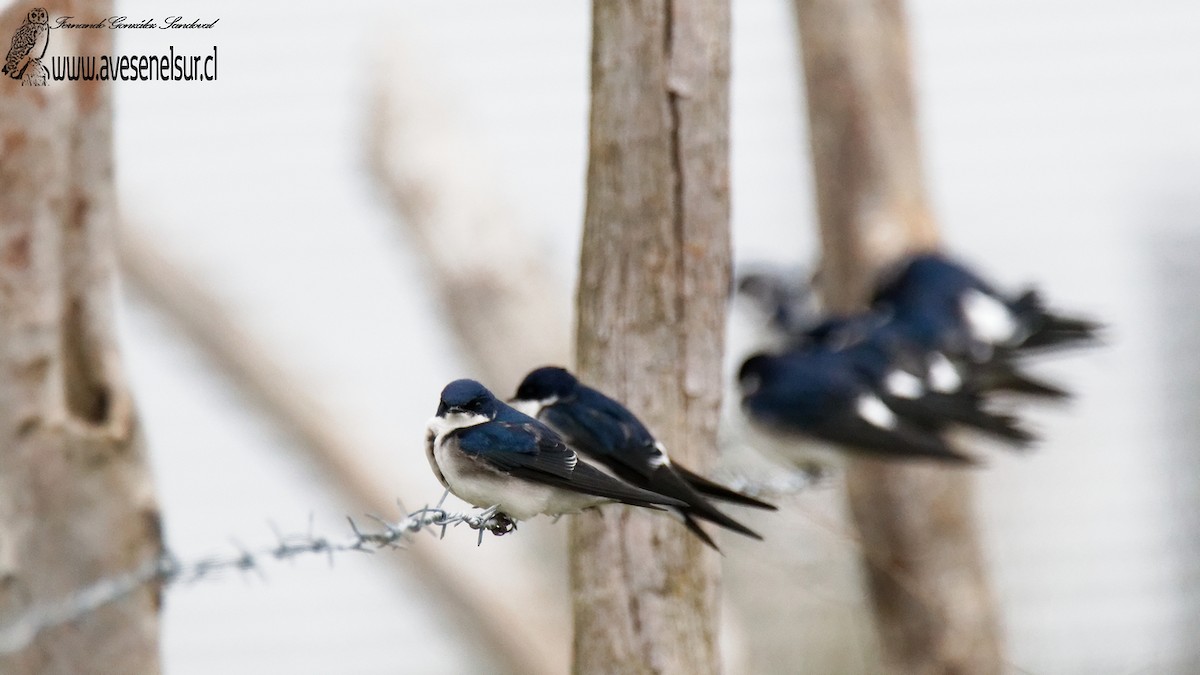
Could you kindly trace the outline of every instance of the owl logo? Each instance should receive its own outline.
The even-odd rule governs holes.
[[[10,48],[0,71],[15,80],[23,80],[23,84],[46,85],[46,71],[41,61],[47,49],[49,33],[48,16],[45,9],[39,7],[31,10],[22,24],[13,35]]]

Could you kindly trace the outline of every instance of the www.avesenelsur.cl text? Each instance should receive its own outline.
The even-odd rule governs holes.
[[[107,81],[215,81],[217,77],[217,46],[213,47],[210,55],[193,55],[175,54],[173,45],[164,55],[116,56],[55,56],[50,58],[49,69],[50,79],[56,81],[96,80]]]

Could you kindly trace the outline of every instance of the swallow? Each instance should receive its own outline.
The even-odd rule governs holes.
[[[711,547],[717,549],[715,543],[696,521],[705,520],[746,536],[761,540],[761,536],[718,510],[707,500],[712,499],[763,509],[775,510],[774,506],[735,491],[702,477],[670,459],[664,447],[629,409],[601,392],[580,382],[571,372],[559,367],[542,367],[530,372],[519,385],[512,402],[551,427],[587,458],[600,464],[630,484],[680,500],[685,505],[675,509],[689,530]]]

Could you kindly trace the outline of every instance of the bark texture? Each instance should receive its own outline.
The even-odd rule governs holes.
[[[0,76],[0,430],[0,623],[40,606],[58,601],[94,581],[134,570],[160,552],[159,519],[133,406],[121,372],[112,319],[114,297],[111,87],[99,82],[63,82],[35,88]],[[68,624],[44,631],[26,648],[0,657],[0,673],[152,673],[158,671],[157,636],[158,588],[147,588]],[[111,54],[111,31],[53,30],[48,54]],[[112,3],[46,2],[49,16],[111,16]],[[5,39],[19,26],[30,6],[19,3],[0,16]]]
[[[676,459],[702,472],[715,456],[725,315],[730,269],[728,151],[729,7],[727,0],[594,2],[588,188],[578,293],[577,356],[581,378],[612,394],[638,413]],[[664,515],[620,506],[576,516],[571,527],[571,579],[575,617],[574,672],[579,673],[714,673],[721,667],[717,647],[719,559],[678,523]]]
[[[935,248],[938,236],[923,191],[903,2],[899,0],[796,0],[808,103],[823,256],[821,274],[824,295],[832,311],[860,310],[880,269],[911,251]],[[924,464],[893,464],[866,459],[853,461],[846,475],[852,516],[861,534],[866,568],[887,670],[899,673],[999,673],[1002,669],[1002,652],[997,613],[984,569],[973,514],[969,472]]]

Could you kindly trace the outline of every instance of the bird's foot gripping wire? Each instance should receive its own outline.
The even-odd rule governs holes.
[[[501,536],[517,530],[517,522],[503,512],[496,511],[491,518],[487,528],[491,532],[497,536]]]

